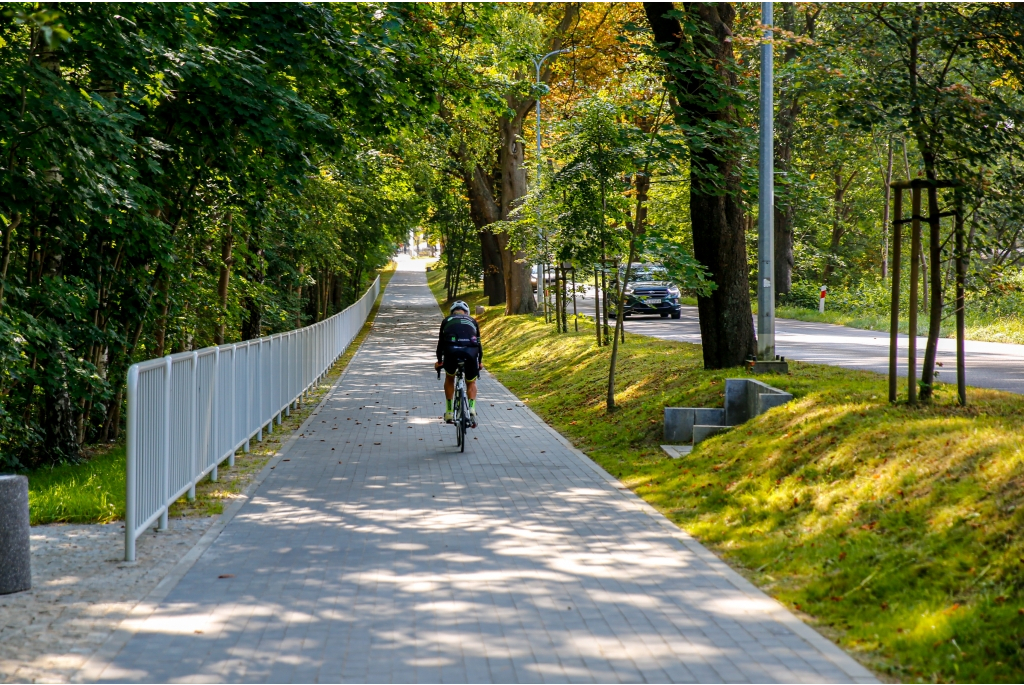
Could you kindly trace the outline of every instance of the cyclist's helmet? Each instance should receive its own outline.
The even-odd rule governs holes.
[[[469,305],[459,299],[452,304],[450,308],[449,313],[453,315],[456,310],[462,310],[468,314],[470,311]]]

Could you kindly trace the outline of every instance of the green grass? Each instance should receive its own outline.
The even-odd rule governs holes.
[[[124,519],[126,490],[126,449],[122,444],[104,449],[93,449],[82,463],[28,471],[30,520],[31,525],[55,523],[106,523]],[[372,327],[385,288],[394,272],[393,265],[381,271],[381,292],[362,329],[348,349],[336,362],[300,410],[296,410],[259,443],[252,442],[250,453],[236,452],[235,467],[229,467],[226,460],[219,469],[219,480],[215,483],[205,479],[197,485],[195,501],[189,502],[184,496],[172,504],[170,516],[208,516],[222,513],[225,501],[239,497],[288,436],[301,425],[343,371]]]
[[[28,473],[30,521],[31,525],[50,523],[105,523],[124,519],[126,486],[125,463],[125,447],[121,445],[94,453],[85,463],[63,465],[38,469]]]
[[[1005,316],[993,316],[968,312],[965,322],[965,338],[969,340],[1019,344],[1024,344],[1024,318]],[[824,313],[800,307],[783,306],[776,309],[776,317],[812,322],[828,323],[863,329],[888,332],[890,327],[889,316],[869,313],[852,313],[827,309]],[[940,332],[940,337],[955,338],[955,321],[951,316],[944,319]],[[927,335],[928,326],[927,313],[922,311],[918,327],[918,335],[923,336]],[[899,331],[905,334],[909,332],[909,322],[905,319],[900,321]]]
[[[609,472],[765,590],[884,677],[908,681],[1020,682],[1024,677],[1024,455],[1024,397],[970,388],[968,408],[955,407],[953,387],[940,386],[932,406],[889,405],[882,375],[792,362],[790,375],[764,379],[794,394],[795,401],[701,444],[689,458],[669,460],[660,449],[664,406],[722,406],[725,378],[745,375],[742,370],[703,371],[699,346],[631,335],[620,352],[616,414],[607,415],[604,404],[609,349],[594,346],[592,325],[582,321],[580,334],[559,335],[535,316],[505,317],[497,306],[481,317],[488,368],[529,406]],[[483,299],[474,293],[462,297],[474,306]]]

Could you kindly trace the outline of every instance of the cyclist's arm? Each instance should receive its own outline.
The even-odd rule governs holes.
[[[483,357],[482,342],[482,338],[480,332],[479,325],[474,318],[473,321],[476,329],[478,344],[478,365],[482,367]]]
[[[443,342],[444,320],[442,320],[439,331],[437,347],[436,348],[436,354],[437,362],[443,362]]]

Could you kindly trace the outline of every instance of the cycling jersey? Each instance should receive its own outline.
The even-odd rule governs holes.
[[[436,351],[437,361],[442,362],[447,357],[460,357],[471,359],[478,365],[482,362],[482,348],[478,324],[472,317],[467,314],[456,313],[445,318],[441,323]]]

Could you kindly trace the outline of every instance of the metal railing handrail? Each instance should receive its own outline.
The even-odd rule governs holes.
[[[271,434],[275,420],[279,425],[347,349],[367,319],[380,290],[379,276],[357,302],[326,320],[299,329],[247,341],[174,354],[133,364],[127,372],[127,461],[125,535],[125,560],[135,561],[137,536],[156,523],[159,530],[167,530],[169,506],[184,494],[194,500],[196,484],[208,474],[216,482],[220,463],[226,460],[233,466],[235,453],[240,447],[248,452],[251,438],[262,441],[264,427]]]

